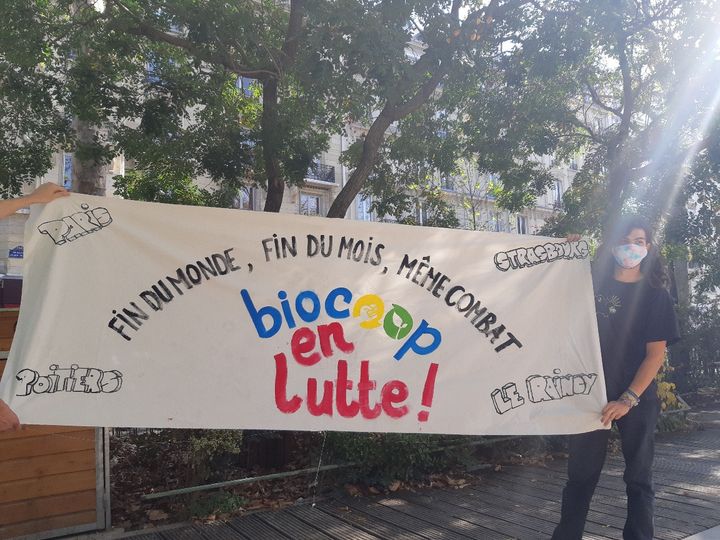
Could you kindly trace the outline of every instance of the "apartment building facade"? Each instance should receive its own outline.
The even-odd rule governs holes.
[[[550,216],[557,212],[562,203],[562,196],[572,183],[575,173],[581,164],[578,160],[567,164],[554,164],[548,156],[542,158],[545,165],[551,167],[555,180],[550,190],[536,201],[536,205],[517,213],[511,213],[498,207],[490,190],[486,189],[495,180],[492,176],[479,177],[480,190],[473,193],[466,189],[459,178],[437,178],[437,183],[446,198],[455,210],[460,225],[463,229],[536,234]],[[349,126],[344,133],[335,135],[331,138],[328,150],[320,155],[308,170],[304,185],[288,187],[285,191],[280,212],[321,216],[326,215],[334,199],[347,181],[350,171],[340,163],[340,155],[362,132]],[[0,279],[16,279],[23,274],[23,236],[29,210],[22,209],[7,219],[0,221]],[[29,192],[42,183],[53,182],[70,187],[72,176],[72,154],[60,152],[53,155],[53,167],[33,185],[27,185],[24,192]],[[373,221],[392,221],[385,216],[378,216],[372,211],[372,199],[359,195],[347,213],[346,219]],[[264,204],[265,192],[259,188],[247,188],[238,194],[235,204],[236,209],[262,211]],[[107,169],[105,180],[108,196],[113,196],[113,176],[125,174],[125,163],[123,157],[118,155]],[[212,189],[212,180],[199,177],[196,181],[201,188]],[[416,222],[423,223],[424,217],[422,202],[418,200]]]

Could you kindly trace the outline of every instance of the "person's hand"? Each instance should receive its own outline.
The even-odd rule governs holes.
[[[630,409],[630,406],[620,401],[611,401],[603,408],[601,420],[604,426],[609,426],[612,421],[620,419],[628,413]]]
[[[20,422],[17,416],[3,400],[0,400],[0,432],[20,429]]]
[[[54,183],[46,183],[34,190],[31,194],[27,196],[27,201],[31,204],[43,204],[48,203],[60,197],[68,196],[69,192],[64,188]]]
[[[574,233],[569,233],[566,237],[566,241],[569,242],[576,242],[580,240],[582,235]]]

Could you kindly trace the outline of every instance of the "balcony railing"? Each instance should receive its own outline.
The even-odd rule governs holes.
[[[332,183],[336,183],[335,174],[335,168],[336,167],[322,164],[313,164],[308,170],[306,174],[306,178],[318,181]]]

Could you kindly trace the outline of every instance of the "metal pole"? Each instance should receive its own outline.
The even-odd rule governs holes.
[[[201,485],[142,495],[140,500],[153,500],[173,496],[214,489],[229,487],[261,481],[284,478],[309,474],[321,471],[325,471],[332,470],[354,466],[354,462],[349,464],[335,465],[328,465],[318,468],[316,467],[252,477]]]
[[[349,463],[345,464],[326,465],[319,468],[316,467],[239,479],[201,485],[142,495],[140,500],[152,500],[191,493],[195,492],[211,490],[269,480],[285,478],[315,473],[352,467],[357,465],[357,463]],[[505,441],[521,438],[521,436],[509,436],[492,439],[486,439],[464,443],[438,448],[431,451],[435,453],[455,448],[469,446],[482,446]]]

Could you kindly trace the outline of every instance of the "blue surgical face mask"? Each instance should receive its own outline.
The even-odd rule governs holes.
[[[612,249],[612,253],[617,264],[623,268],[630,269],[637,267],[648,254],[647,247],[634,244],[624,244],[615,247]]]

